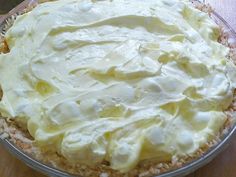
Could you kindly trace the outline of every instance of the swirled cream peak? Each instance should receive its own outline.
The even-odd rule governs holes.
[[[231,104],[234,86],[235,67],[225,58],[229,50],[217,42],[219,35],[219,29],[206,14],[192,7],[186,0],[115,0],[111,1],[67,0],[59,0],[41,4],[30,12],[18,17],[13,25],[6,34],[6,40],[11,52],[0,56],[0,83],[4,94],[0,104],[1,113],[6,117],[14,117],[18,120],[26,122],[30,133],[38,144],[44,147],[53,148],[73,163],[79,162],[91,165],[101,162],[105,160],[110,162],[112,168],[124,172],[130,170],[143,160],[155,158],[160,161],[171,160],[171,158],[193,153],[217,133],[226,120],[226,115],[222,112]]]

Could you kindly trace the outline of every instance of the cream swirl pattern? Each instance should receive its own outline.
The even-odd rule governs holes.
[[[231,104],[235,85],[236,74],[234,65],[226,59],[228,49],[217,42],[220,32],[216,24],[210,19],[208,15],[192,7],[188,1],[182,0],[115,0],[111,1],[67,0],[60,0],[41,4],[31,11],[18,17],[13,25],[6,34],[6,39],[10,49],[10,53],[0,55],[0,83],[4,94],[0,104],[0,110],[3,116],[14,118],[18,121],[25,122],[30,133],[34,138],[37,144],[45,148],[52,148],[73,163],[84,163],[90,165],[100,163],[105,160],[110,162],[111,168],[125,172],[136,166],[140,161],[154,158],[160,161],[170,160],[175,157],[193,153],[213,137],[225,123],[226,115],[222,112]]]

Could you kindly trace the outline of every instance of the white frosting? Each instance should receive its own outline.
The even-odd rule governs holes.
[[[134,167],[139,161],[156,157],[159,161],[168,160],[174,157],[193,153],[219,131],[226,119],[226,115],[222,112],[231,104],[236,75],[235,66],[226,60],[228,49],[217,42],[219,35],[219,29],[206,14],[192,7],[186,0],[122,0],[104,1],[60,0],[41,4],[30,12],[18,17],[14,24],[6,34],[6,39],[10,49],[10,53],[0,55],[0,83],[4,93],[0,106],[1,114],[7,117],[15,117],[19,120],[27,122],[29,131],[37,143],[45,148],[53,148],[72,162],[78,162],[92,165],[106,160],[110,162],[112,168],[125,172]]]

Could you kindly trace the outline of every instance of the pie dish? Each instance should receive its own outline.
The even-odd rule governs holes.
[[[68,172],[78,174],[84,176],[100,176],[98,175],[107,176],[120,176],[124,174],[109,169],[109,164],[103,164],[103,167],[95,167],[89,170],[89,169],[86,165],[70,166],[65,165],[65,159],[61,160],[63,159],[59,155],[47,152],[43,152],[35,147],[30,140],[30,136],[29,136],[24,133],[24,136],[18,136],[24,131],[14,125],[14,122],[10,123],[10,124],[3,121],[1,125],[4,127],[4,131],[10,134],[11,140],[22,149],[26,152],[34,156],[39,160],[46,163],[50,163],[61,169],[68,171]],[[214,145],[213,151],[212,149],[206,154],[211,154],[210,152],[216,151],[217,147],[226,141],[231,136],[234,129],[231,130],[231,127],[234,127],[233,106],[232,102],[232,106],[227,113],[228,117],[226,122],[222,128],[219,135],[215,134],[215,138],[210,141],[193,154],[183,158],[174,159],[170,162],[165,163],[161,162],[152,162],[154,161],[144,163],[139,165],[135,170],[132,170],[125,175],[133,176],[138,175],[143,176],[147,176],[159,174],[177,168],[181,170],[180,166],[184,168],[184,165],[196,158],[202,157],[206,151]],[[221,33],[221,43],[225,44],[229,41],[231,42],[233,41],[225,39],[225,33]],[[227,133],[226,139],[220,141],[221,136],[225,135]],[[197,6],[204,10],[203,8],[209,9],[205,6]],[[235,35],[231,30],[227,32]],[[232,50],[231,60],[233,57],[233,48]],[[213,16],[216,14],[214,12],[210,14]],[[200,163],[196,159],[195,164]],[[194,165],[194,162],[190,163]],[[6,142],[9,144],[9,141]],[[218,146],[214,146],[217,144]]]

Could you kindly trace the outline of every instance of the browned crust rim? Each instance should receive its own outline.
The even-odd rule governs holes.
[[[95,167],[90,167],[85,165],[79,164],[71,164],[64,158],[58,154],[54,152],[48,151],[46,152],[36,146],[32,138],[27,131],[23,129],[18,125],[10,119],[2,119],[0,114],[0,133],[2,132],[7,133],[9,140],[14,144],[21,149],[26,153],[32,156],[38,160],[67,172],[74,174],[83,176],[118,177],[140,176],[141,177],[158,175],[171,170],[179,168],[201,156],[218,143],[223,135],[227,134],[228,130],[234,125],[235,119],[232,114],[236,111],[236,93],[235,91],[233,101],[229,108],[225,112],[227,115],[227,120],[222,128],[218,134],[212,140],[207,143],[196,152],[192,155],[187,155],[183,157],[177,159],[173,159],[169,162],[158,163],[154,161],[147,161],[139,163],[137,167],[127,173],[123,174],[115,170],[112,170],[106,163],[98,165]],[[221,37],[219,40],[219,42],[231,48],[230,56],[229,58],[236,64],[236,53],[234,48],[228,44],[228,40],[227,33],[224,33],[222,29]],[[5,40],[4,37],[0,35],[0,53],[6,53],[10,51]],[[194,4],[196,8],[200,9],[200,10],[211,14],[212,10],[210,6],[205,5],[197,3],[198,4]],[[0,101],[3,95],[2,91],[0,86]],[[32,7],[28,9],[25,11],[30,11]]]
[[[0,35],[0,53],[8,53],[9,51],[9,49],[6,41],[2,35]],[[1,96],[2,92],[0,87],[0,101],[2,96],[2,94]]]

